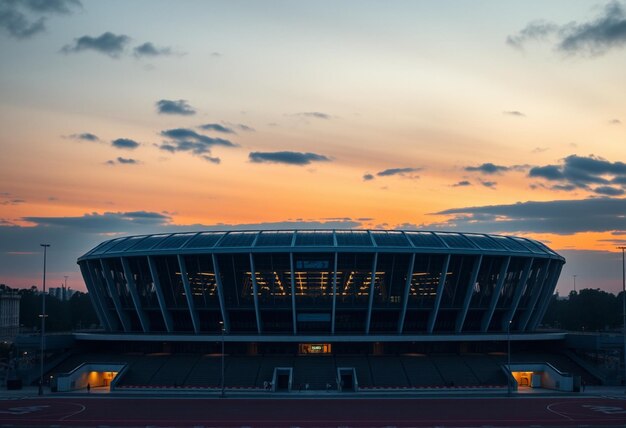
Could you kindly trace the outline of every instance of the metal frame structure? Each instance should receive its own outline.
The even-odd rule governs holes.
[[[529,239],[496,235],[419,231],[349,230],[290,230],[286,231],[255,231],[203,232],[125,237],[103,242],[80,258],[78,263],[102,325],[107,332],[146,333],[242,334],[328,334],[394,335],[506,332],[512,320],[515,332],[529,332],[537,329],[566,260],[543,244]],[[325,271],[309,281],[319,281],[312,295],[296,286],[296,273]],[[419,331],[408,323],[416,311],[424,314],[424,327]],[[262,258],[281,256],[282,266],[268,268]],[[423,273],[423,258],[437,258],[440,264]],[[322,323],[321,331],[308,331],[301,319]],[[337,328],[345,317],[357,312],[349,327]],[[429,275],[432,286],[428,290],[418,281],[422,275]],[[272,321],[275,300],[283,321]],[[149,293],[159,306],[148,307],[144,302]],[[280,285],[280,293],[269,288],[270,279]],[[346,267],[346,260],[352,260],[361,267]],[[288,320],[289,328],[277,327]],[[307,298],[308,303],[302,306],[299,300]],[[156,329],[155,324],[164,325],[164,330]],[[472,262],[454,263],[464,258]]]

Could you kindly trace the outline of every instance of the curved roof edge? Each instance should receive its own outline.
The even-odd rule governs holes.
[[[239,252],[254,250],[260,252],[277,251],[369,251],[374,250],[382,252],[425,250],[432,252],[456,252],[520,255],[565,259],[541,242],[532,239],[506,235],[417,230],[345,229],[300,229],[266,230],[249,230],[182,232],[119,237],[102,242],[79,258],[78,261],[89,258],[142,255],[149,254],[170,254],[182,251],[193,253],[218,252]]]

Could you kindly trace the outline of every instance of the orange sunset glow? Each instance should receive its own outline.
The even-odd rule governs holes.
[[[49,243],[50,281],[60,283],[66,274],[73,289],[85,290],[75,259],[111,236],[223,228],[360,228],[444,230],[518,235],[540,240],[567,259],[557,291],[562,295],[570,292],[572,275],[577,275],[580,287],[621,290],[621,255],[615,247],[626,244],[626,104],[623,96],[626,40],[600,31],[613,18],[626,22],[626,5],[619,2],[568,1],[542,2],[319,2],[79,2],[59,2],[59,9],[6,4],[22,17],[21,26],[0,23],[0,147],[0,283],[23,288],[40,283],[41,243]],[[174,32],[169,22],[178,22],[183,30]],[[537,21],[551,24],[538,30]]]

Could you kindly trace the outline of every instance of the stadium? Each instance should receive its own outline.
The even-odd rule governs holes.
[[[207,391],[329,391],[363,393],[371,391],[432,391],[464,388],[506,392],[519,387],[537,387],[574,392],[582,383],[597,384],[601,381],[569,351],[572,334],[541,329],[541,321],[550,303],[565,259],[538,241],[520,237],[469,233],[407,230],[261,230],[253,231],[207,231],[122,237],[105,241],[77,259],[102,328],[73,333],[70,338],[48,337],[46,348],[46,373],[54,390],[67,391],[90,387],[151,390],[176,389]]]

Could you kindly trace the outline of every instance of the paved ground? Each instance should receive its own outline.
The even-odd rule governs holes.
[[[72,426],[89,427],[112,426],[173,427],[296,427],[405,427],[479,427],[540,426],[544,427],[597,426],[626,426],[626,397],[590,395],[586,396],[530,396],[479,398],[347,398],[224,398],[174,398],[118,397],[98,394],[67,396],[22,397],[0,396],[0,426]]]

